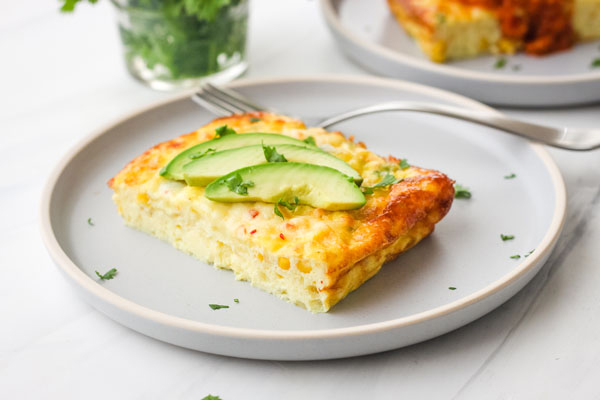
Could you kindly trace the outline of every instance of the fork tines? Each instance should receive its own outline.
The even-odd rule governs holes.
[[[202,84],[201,90],[193,95],[192,98],[195,102],[216,114],[224,116],[235,114],[250,112],[261,111],[266,110],[266,108],[255,103],[236,92],[227,89],[221,88],[209,83]]]

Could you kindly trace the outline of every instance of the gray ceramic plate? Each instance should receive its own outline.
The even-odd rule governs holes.
[[[497,56],[486,56],[464,61],[441,64],[432,63],[425,57],[416,44],[397,23],[387,8],[386,0],[321,0],[322,9],[329,27],[344,52],[359,64],[370,70],[386,76],[420,82],[454,91],[488,103],[512,106],[551,106],[600,101],[600,68],[592,68],[592,62],[600,57],[599,41],[580,44],[570,50],[544,57],[533,57],[520,54],[508,58],[505,68],[496,69]]]
[[[449,215],[437,226],[435,233],[410,251],[384,266],[382,271],[326,314],[313,314],[236,280],[231,272],[213,268],[152,237],[125,227],[115,208],[106,181],[134,157],[156,143],[196,129],[214,118],[186,97],[180,97],[140,111],[94,133],[66,155],[50,178],[41,204],[43,239],[60,270],[89,303],[116,321],[149,336],[178,345],[207,352],[241,357],[286,360],[324,359],[380,352],[422,341],[457,328],[489,312],[516,293],[534,276],[550,253],[562,226],[565,209],[565,189],[556,165],[541,146],[486,128],[440,117],[406,113],[371,115],[335,127],[365,142],[374,152],[405,157],[415,165],[441,170],[473,191],[471,200],[456,200]],[[235,82],[231,87],[291,115],[311,117],[327,116],[352,108],[392,100],[434,101],[476,109],[486,109],[480,104],[457,95],[414,84],[374,78],[342,78],[324,77]],[[115,267],[120,271],[114,280],[100,282],[94,273]],[[213,311],[208,303],[228,304],[231,308]],[[503,242],[499,234],[515,234],[515,240]],[[535,249],[532,255],[515,261],[510,255],[526,254]],[[517,178],[503,179],[512,172]]]

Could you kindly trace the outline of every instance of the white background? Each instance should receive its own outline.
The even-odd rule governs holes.
[[[387,353],[350,359],[319,362],[274,362],[234,359],[191,351],[153,340],[114,323],[78,299],[49,259],[42,244],[37,221],[39,197],[49,171],[68,148],[102,124],[171,95],[147,89],[129,77],[124,67],[112,9],[106,0],[95,6],[82,5],[73,16],[58,13],[58,3],[51,0],[0,1],[0,399],[174,399],[200,399],[210,393],[225,399],[424,399],[583,399],[600,398],[600,151],[577,153],[550,149],[566,179],[569,196],[568,222],[556,249],[541,273],[517,296],[489,315],[461,329],[425,343]],[[254,0],[251,9],[249,78],[317,74],[367,74],[342,56],[326,29],[315,0]],[[548,124],[600,128],[600,105],[549,110],[501,110],[511,115]]]

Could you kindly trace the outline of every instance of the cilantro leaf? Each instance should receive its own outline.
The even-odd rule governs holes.
[[[64,0],[64,3],[60,9],[63,12],[72,12],[74,9],[77,3],[81,2],[83,0]],[[92,4],[96,3],[99,0],[88,0],[89,3]]]
[[[369,187],[363,187],[363,193],[366,194],[373,194],[374,190],[374,189],[378,189],[383,188],[387,186],[393,185],[402,181],[404,180],[402,179],[397,179],[392,175],[388,173],[386,173],[386,174],[382,180],[378,183],[373,186]]]
[[[221,398],[217,396],[215,396],[208,394],[210,395],[208,395],[201,399],[202,400],[221,400]]]
[[[533,250],[532,250],[528,253],[525,255],[523,256],[526,257],[527,257],[532,254],[535,250],[534,248]]]
[[[512,179],[516,177],[516,174],[514,173],[512,173],[509,175],[504,176],[504,179]]]
[[[469,189],[459,184],[455,184],[454,186],[455,190],[455,198],[460,199],[460,198],[469,199],[473,196],[472,195]]]
[[[224,125],[215,129],[215,136],[216,138],[220,138],[224,136],[232,134],[236,134],[236,132],[235,130],[230,128],[226,125]]]
[[[512,259],[520,259],[521,257],[521,256],[517,254],[509,257]]]
[[[262,146],[264,155],[266,160],[271,163],[281,162],[285,162],[289,161],[285,158],[285,156],[277,152],[275,146],[265,146],[263,142]]]
[[[210,304],[209,303],[209,307],[214,310],[222,309],[226,309],[230,307],[228,305]]]
[[[503,242],[504,241],[512,240],[516,237],[513,235],[508,235],[500,234],[500,236]]]
[[[250,181],[244,181],[242,177],[238,172],[225,180],[225,183],[230,190],[231,191],[240,195],[248,195],[248,187],[254,187],[254,182]]]
[[[452,290],[456,290],[456,287],[450,287],[447,289]]]
[[[95,271],[96,275],[102,280],[110,280],[114,278],[117,273],[117,269],[116,268],[112,268],[104,274],[101,274],[97,271]]]
[[[406,170],[406,169],[410,168],[410,166],[406,158],[400,161],[400,167],[402,170]]]
[[[239,299],[238,298],[234,298],[233,301],[236,303],[240,303]]]
[[[87,221],[88,225],[92,226],[96,225],[93,223],[91,216]]]
[[[283,219],[285,219],[283,215],[279,209],[279,206],[282,206],[286,208],[291,211],[295,211],[297,207],[299,204],[299,199],[296,195],[294,198],[294,203],[287,202],[282,199],[278,199],[280,200],[274,205],[274,212],[275,214]]]
[[[306,138],[302,141],[310,145],[316,146],[316,142],[314,138],[315,137],[310,136]]]
[[[591,64],[591,68],[600,68],[600,57],[598,57],[593,60]]]
[[[250,117],[250,122],[253,123],[255,123],[261,121],[261,119],[260,118],[252,117],[251,119]]]
[[[191,154],[188,158],[192,160],[195,160],[203,157],[211,153],[217,152],[216,151],[216,150],[212,148],[210,148],[206,150],[205,151]]]
[[[496,69],[500,69],[504,68],[507,64],[507,62],[506,58],[502,57],[499,57],[494,65],[495,70]]]

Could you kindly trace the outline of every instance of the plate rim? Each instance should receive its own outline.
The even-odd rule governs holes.
[[[462,298],[422,312],[399,318],[373,323],[341,328],[302,330],[280,330],[241,328],[195,321],[154,310],[124,298],[99,284],[80,269],[62,249],[53,231],[50,214],[51,202],[56,184],[73,159],[91,143],[113,128],[135,117],[157,108],[179,101],[191,95],[194,91],[186,91],[175,96],[160,100],[129,112],[100,127],[84,137],[64,154],[51,172],[43,189],[39,209],[40,230],[43,241],[52,259],[59,269],[82,289],[102,301],[125,312],[155,323],[200,334],[243,339],[291,340],[298,339],[327,339],[379,333],[421,323],[453,313],[489,297],[518,280],[532,269],[549,254],[561,232],[566,214],[566,190],[563,178],[557,165],[542,145],[525,140],[524,145],[529,145],[543,163],[550,176],[555,194],[556,202],[551,223],[542,239],[532,254],[502,277],[471,294]],[[233,88],[298,82],[315,83],[362,84],[372,86],[393,87],[399,90],[410,90],[432,95],[443,100],[453,101],[460,105],[495,113],[501,115],[498,111],[479,102],[454,93],[420,84],[398,80],[377,77],[345,75],[313,75],[255,79],[241,79],[226,85]]]
[[[540,86],[551,84],[574,84],[590,82],[596,82],[600,80],[600,71],[590,71],[585,73],[553,76],[535,75],[509,76],[470,70],[465,70],[450,65],[434,63],[428,60],[422,60],[411,57],[365,40],[342,24],[332,2],[341,2],[347,0],[320,0],[321,9],[327,23],[341,35],[358,46],[389,60],[449,78],[459,78],[472,81],[482,81],[501,84],[514,84]]]

